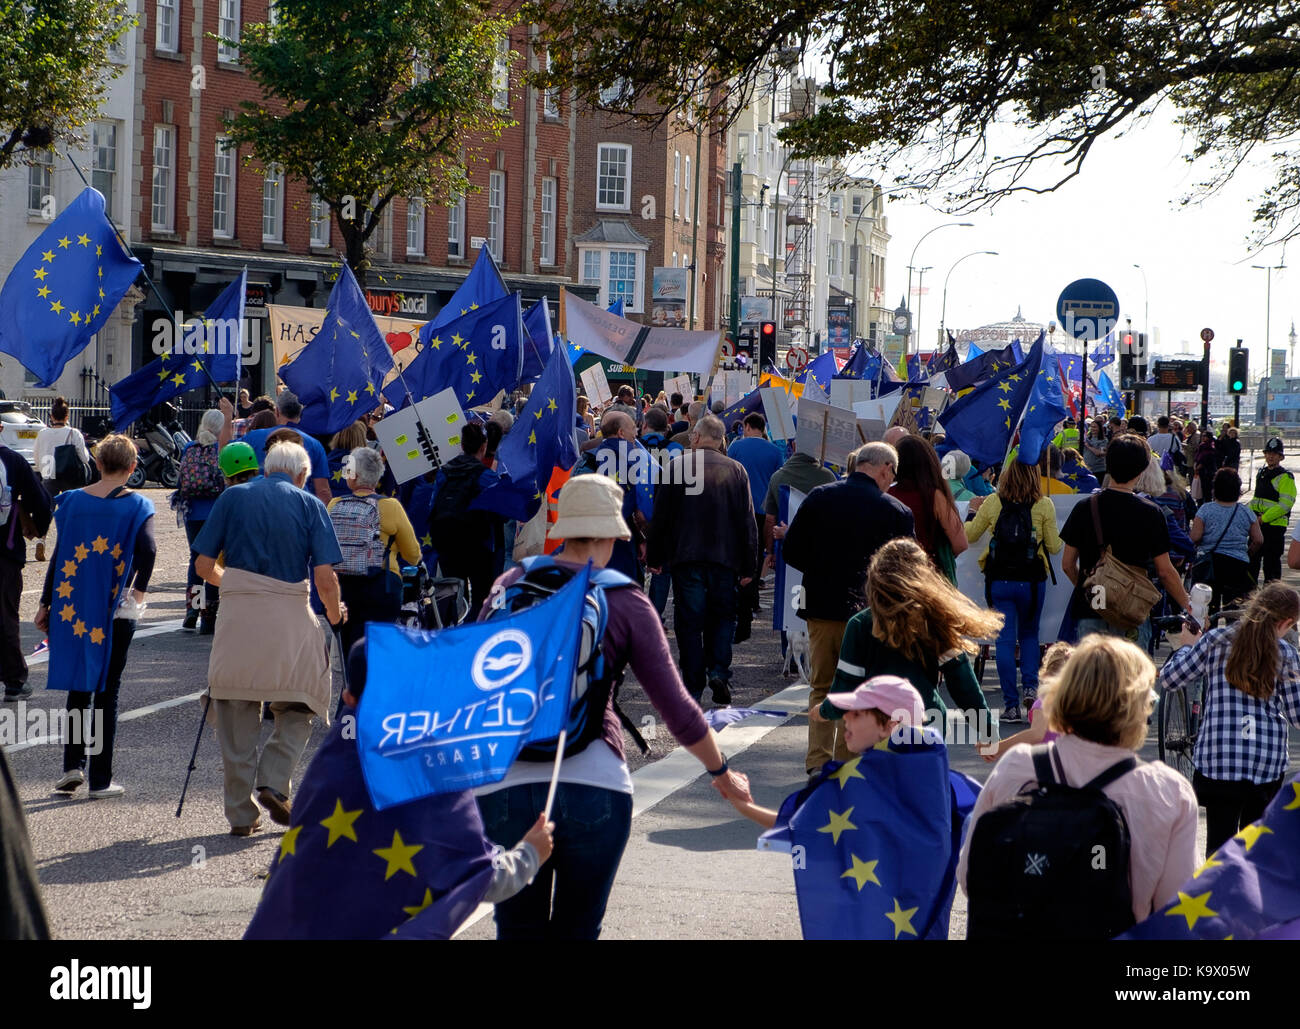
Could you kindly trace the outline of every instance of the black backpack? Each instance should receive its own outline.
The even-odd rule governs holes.
[[[1122,811],[1101,789],[1138,766],[1136,757],[1123,758],[1081,788],[1067,785],[1053,744],[1032,747],[1036,782],[1027,784],[1013,801],[985,812],[974,825],[968,858],[966,890],[969,900],[967,940],[1108,940],[1134,925],[1129,874],[1130,834]]]
[[[986,580],[1040,582],[1046,579],[1047,572],[1040,554],[1041,544],[1035,540],[1031,505],[1003,502],[993,531],[985,566]]]
[[[484,534],[469,511],[469,506],[481,491],[480,478],[483,467],[475,458],[476,467],[468,466],[458,467],[451,463],[443,467],[443,480],[434,499],[429,518],[429,529],[434,548],[440,551],[462,548]]]

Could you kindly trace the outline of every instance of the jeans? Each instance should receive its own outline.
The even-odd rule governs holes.
[[[69,691],[65,703],[65,711],[82,713],[82,733],[77,737],[69,725],[64,750],[63,768],[65,772],[89,766],[88,788],[93,791],[106,788],[112,783],[112,767],[120,686],[128,651],[137,623],[129,619],[114,619],[112,623],[112,639],[105,688],[99,692]],[[96,728],[93,724],[94,714],[100,714],[102,725]],[[95,729],[94,739],[86,730]]]
[[[390,570],[370,575],[343,574],[338,576],[342,600],[348,610],[348,617],[340,629],[343,660],[351,653],[352,647],[364,633],[367,622],[396,622],[400,613],[401,599],[401,581]]]
[[[193,610],[195,588],[202,585],[204,589],[203,611],[207,612],[210,617],[215,617],[214,612],[219,599],[219,588],[207,583],[196,572],[196,551],[192,549],[194,542],[205,525],[206,520],[186,520],[185,525],[186,536],[191,548],[187,569],[187,609]]]
[[[732,570],[720,565],[701,563],[686,563],[672,568],[673,591],[675,600],[674,628],[677,639],[682,677],[688,691],[698,702],[708,681],[714,679],[729,683],[731,674],[732,646],[737,616],[737,576]]]
[[[1152,628],[1149,620],[1144,622],[1136,629],[1124,630],[1114,627],[1103,619],[1090,617],[1077,619],[1077,638],[1080,640],[1088,634],[1101,633],[1117,636],[1128,640],[1144,650],[1148,650],[1151,640]]]
[[[1274,581],[1281,578],[1283,552],[1286,546],[1286,526],[1260,524],[1263,537],[1263,544],[1251,557],[1251,585],[1258,581],[1260,571],[1262,566],[1264,582]]]
[[[621,858],[631,831],[632,795],[592,786],[559,782],[552,817],[555,824],[553,852],[532,883],[513,897],[496,905],[497,939],[528,939],[598,940],[603,918]],[[478,798],[487,837],[504,848],[514,848],[545,808],[549,782],[516,785]]]
[[[19,693],[28,680],[28,669],[21,641],[19,607],[23,585],[23,567],[15,561],[0,557],[0,679],[3,683],[7,694],[14,695]]]
[[[994,609],[1004,616],[1004,623],[996,642],[995,659],[1005,708],[1020,705],[1020,695],[1017,690],[1016,647],[1019,643],[1021,680],[1025,691],[1037,692],[1040,657],[1039,644],[1039,622],[1043,605],[1043,583],[995,580],[990,583],[990,595]]]
[[[1206,854],[1207,858],[1243,828],[1262,817],[1264,810],[1279,790],[1282,780],[1259,784],[1252,781],[1230,781],[1211,779],[1195,771],[1193,783],[1198,802],[1206,808],[1207,830]]]
[[[672,581],[670,568],[658,573],[651,573],[648,588],[648,596],[662,622],[668,600]]]

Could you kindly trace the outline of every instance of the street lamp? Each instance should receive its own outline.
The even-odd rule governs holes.
[[[954,269],[961,263],[971,257],[983,255],[997,256],[999,252],[993,251],[977,251],[965,255],[953,263],[950,267],[945,279],[945,283],[943,293],[943,300],[941,314],[941,344],[942,342],[942,334],[946,327],[946,302],[949,280]]]
[[[921,335],[919,330],[921,311],[924,293],[923,281],[925,272],[933,269],[933,266],[927,266],[917,269],[918,275],[917,294],[917,308],[916,317],[913,323],[912,329],[917,341],[917,352],[919,356],[921,345]]]
[[[944,223],[929,230],[920,238],[915,246],[909,259],[908,272],[908,291],[907,302],[910,308],[912,289],[912,273],[914,269],[915,256],[920,246],[928,236],[946,227],[973,227],[975,223],[964,222],[962,223]],[[916,326],[914,323],[913,330],[918,339],[918,353],[919,351],[919,333],[915,333]],[[908,348],[910,351],[910,339]]]
[[[1271,285],[1272,271],[1285,269],[1284,263],[1274,266],[1251,265],[1253,269],[1265,270],[1267,278],[1266,293],[1266,315],[1265,338],[1265,349],[1270,369],[1271,369],[1270,331],[1271,313]]]
[[[1143,333],[1146,338],[1148,347],[1150,347],[1149,322],[1149,290],[1145,271],[1140,264],[1134,263],[1133,267],[1139,270],[1142,274],[1144,285],[1144,310]]]

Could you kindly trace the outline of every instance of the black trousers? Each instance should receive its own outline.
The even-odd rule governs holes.
[[[99,693],[69,691],[64,708],[70,714],[77,713],[82,717],[81,732],[75,735],[70,726],[64,750],[64,772],[89,766],[88,787],[92,791],[107,788],[112,782],[112,769],[120,687],[128,651],[137,623],[128,619],[114,619],[112,623],[112,640],[105,688]],[[102,724],[94,726],[96,713]]]
[[[1198,801],[1206,809],[1207,827],[1207,857],[1213,853],[1246,826],[1258,820],[1281,786],[1282,779],[1262,784],[1247,780],[1235,781],[1211,779],[1195,771],[1193,782]]]
[[[467,547],[465,553],[438,554],[439,568],[443,576],[461,579],[469,584],[470,608],[466,621],[473,623],[487,598],[496,577],[494,573],[496,555],[492,551]]]
[[[0,678],[7,694],[17,694],[28,680],[28,668],[21,643],[19,607],[23,585],[22,566],[4,557],[0,557]]]
[[[396,622],[400,612],[401,600],[400,580],[391,572],[385,571],[371,576],[348,574],[338,575],[342,600],[348,610],[348,618],[340,630],[344,659],[351,653],[352,646],[364,634],[366,622]]]
[[[1286,526],[1265,525],[1261,523],[1261,529],[1263,536],[1263,546],[1251,557],[1251,581],[1257,581],[1262,566],[1264,582],[1281,579],[1282,569],[1282,557],[1286,544]]]

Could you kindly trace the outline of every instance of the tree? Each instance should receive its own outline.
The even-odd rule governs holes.
[[[783,128],[781,138],[803,156],[828,158],[857,153],[923,192],[940,192],[949,211],[969,211],[1018,192],[1050,192],[1076,176],[1099,138],[1132,130],[1161,103],[1171,105],[1188,136],[1187,159],[1212,158],[1212,172],[1193,192],[1202,196],[1222,186],[1246,159],[1271,158],[1275,178],[1255,208],[1256,242],[1285,240],[1300,231],[1300,154],[1294,144],[1300,120],[1300,7],[1287,3],[1210,0],[1024,0],[786,0],[531,0],[526,15],[545,24],[542,40],[558,49],[550,80],[573,87],[581,100],[598,104],[601,90],[621,81],[620,106],[652,101],[666,112],[687,106],[703,91],[727,85],[733,111],[769,81],[772,65],[818,67],[824,79],[816,112]]]
[[[0,5],[0,170],[29,159],[35,152],[52,150],[57,144],[79,145],[85,141],[76,132],[94,117],[110,80],[120,74],[122,67],[108,62],[109,50],[135,22],[122,5],[98,0],[41,0],[33,5],[4,0]]]
[[[472,139],[495,138],[511,120],[493,106],[495,62],[510,22],[490,15],[487,4],[470,0],[278,0],[275,25],[246,25],[239,45],[241,62],[262,90],[261,101],[241,103],[242,111],[227,123],[233,144],[248,146],[251,157],[301,181],[329,207],[343,237],[345,259],[363,285],[369,263],[366,245],[395,196],[420,197],[428,203],[446,203],[469,189],[466,166]]]

